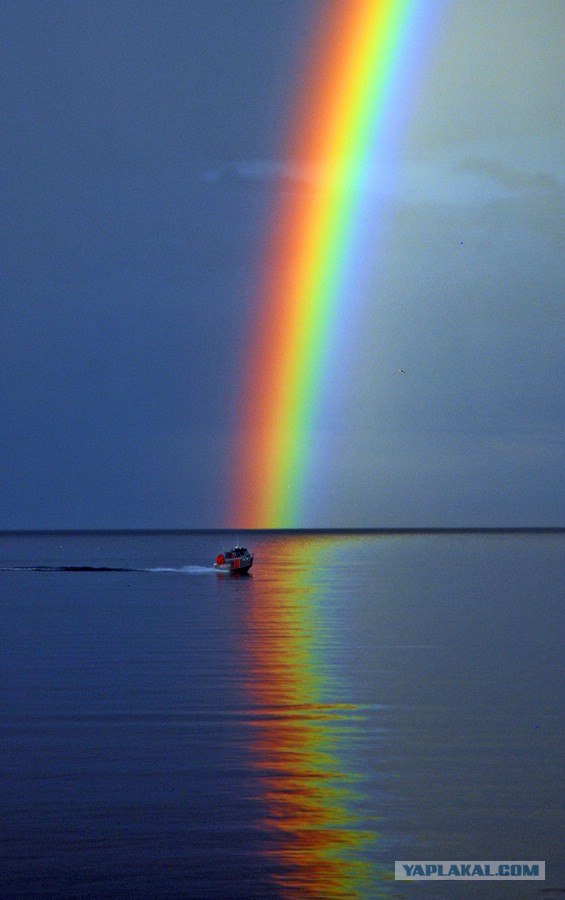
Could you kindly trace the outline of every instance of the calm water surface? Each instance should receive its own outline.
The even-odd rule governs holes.
[[[560,715],[563,534],[240,534],[257,557],[251,578],[220,576],[209,567],[229,535],[178,534],[4,535],[0,538],[1,670],[1,897],[234,897],[352,897],[497,898],[549,896],[548,888],[565,888],[560,815]],[[547,860],[546,883],[403,884],[392,881],[395,859],[474,859]],[[90,572],[32,571],[33,566],[88,566],[128,570]]]

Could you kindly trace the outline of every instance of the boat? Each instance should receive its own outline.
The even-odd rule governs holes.
[[[216,558],[214,564],[214,568],[219,571],[237,574],[247,574],[253,563],[253,555],[245,547],[236,546],[230,550],[220,553]]]

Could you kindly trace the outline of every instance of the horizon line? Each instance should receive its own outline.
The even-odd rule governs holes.
[[[0,535],[63,534],[201,534],[248,533],[259,534],[264,533],[297,534],[327,533],[336,534],[358,533],[373,534],[462,533],[485,533],[552,532],[557,533],[565,531],[565,526],[552,525],[526,526],[514,526],[499,525],[495,526],[441,526],[349,527],[273,528],[236,528],[232,527],[222,528],[162,528],[156,527],[136,528],[28,528],[0,529]]]

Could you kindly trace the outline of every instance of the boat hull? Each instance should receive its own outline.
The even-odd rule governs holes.
[[[238,575],[243,575],[248,573],[253,563],[253,557],[241,557],[239,558],[231,559],[221,563],[214,563],[214,569],[219,572]]]

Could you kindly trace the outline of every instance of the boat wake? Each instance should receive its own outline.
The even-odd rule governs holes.
[[[209,567],[194,565],[188,565],[180,567],[117,567],[119,566],[63,565],[56,566],[48,565],[36,565],[34,566],[0,566],[0,571],[44,572],[91,573],[136,572],[200,574],[215,573],[214,567]]]
[[[137,571],[158,572],[172,572],[194,574],[215,574],[215,569],[210,566],[187,565],[182,567],[157,567],[137,570]]]

